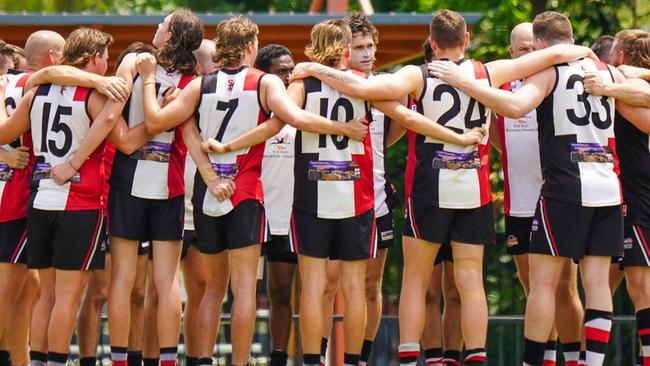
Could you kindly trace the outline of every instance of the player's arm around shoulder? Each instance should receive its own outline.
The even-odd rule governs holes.
[[[627,103],[627,99],[622,98],[620,99],[616,99],[615,103],[616,111],[619,113],[627,120],[646,134],[650,134],[650,108],[637,105],[639,104],[632,105]],[[622,73],[616,69],[608,65],[614,79],[614,85],[625,87],[631,82],[625,79]],[[638,82],[648,83],[637,78]],[[614,88],[614,95],[616,91]]]
[[[35,90],[31,90],[25,94],[25,95],[15,111],[14,111],[10,117],[7,117],[4,100],[4,91],[0,97],[0,144],[8,144],[14,141],[28,130],[30,126],[30,119],[29,112],[35,92]]]

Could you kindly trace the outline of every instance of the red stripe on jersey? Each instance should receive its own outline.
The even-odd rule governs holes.
[[[14,169],[12,175],[11,181],[5,182],[4,188],[0,197],[0,222],[6,222],[27,217],[27,203],[29,199],[30,189],[30,180],[35,160],[33,149],[31,130],[28,130],[21,138],[22,140],[21,145],[29,148],[29,158],[27,167],[23,169]]]
[[[487,71],[485,66],[480,62],[475,60],[472,60],[475,75],[476,79],[484,79],[488,77]]]
[[[263,203],[264,196],[261,178],[262,163],[266,142],[250,147],[247,153],[237,156],[237,162],[239,169],[234,181],[237,188],[230,199],[234,208],[241,202],[247,199],[254,199]],[[267,117],[261,109],[258,115],[258,125],[267,120]],[[247,74],[247,81],[250,73]],[[262,75],[261,71],[258,76]]]
[[[374,187],[373,164],[373,155],[372,151],[371,138],[370,134],[367,134],[363,142],[364,144],[364,154],[352,154],[351,158],[358,166],[361,172],[360,179],[354,181],[354,194],[355,216],[359,216],[374,207]]]
[[[103,190],[104,178],[101,164],[104,148],[104,142],[102,142],[82,165],[78,171],[80,176],[80,183],[71,183],[66,204],[65,211],[92,210],[101,209],[102,206],[101,197]]]
[[[174,129],[174,137],[170,154],[168,173],[168,198],[173,198],[185,194],[184,173],[187,151],[187,150],[183,137],[182,128],[178,127]]]
[[[491,185],[489,179],[489,172],[490,166],[489,162],[490,154],[490,146],[489,141],[484,145],[478,145],[479,156],[480,156],[481,167],[477,169],[477,173],[479,181],[480,197],[480,205],[482,206],[487,204],[492,201]]]
[[[184,89],[184,87],[188,85],[195,77],[195,75],[183,74],[180,79],[178,84],[178,88],[180,89]]]
[[[508,164],[507,150],[505,140],[505,122],[503,116],[498,116],[498,121],[499,133],[501,138],[502,160],[502,167],[504,175],[504,210],[506,215],[510,215],[511,204],[510,189],[509,185]]]
[[[258,69],[252,68],[250,68],[247,73],[246,76],[243,89],[244,91],[257,90],[258,88],[260,78],[264,75],[264,72]]]
[[[638,330],[638,334],[639,336],[650,335],[650,328],[646,328],[644,329],[640,329]]]
[[[417,161],[415,146],[417,135],[414,131],[407,130],[408,147],[407,162],[404,179],[405,183],[405,196],[407,199],[411,196],[412,188]]]
[[[376,236],[377,232],[376,223],[376,217],[373,217],[372,226],[371,239],[370,244],[369,259],[375,258],[376,257],[375,248],[377,243]]]
[[[620,180],[620,165],[616,147],[616,138],[614,137],[612,138],[608,138],[608,147],[610,147],[611,148],[614,161],[614,165],[613,169],[618,179],[619,188],[620,194],[620,199],[622,203],[624,201],[623,192],[623,191]]]
[[[418,225],[417,226],[417,221],[414,214],[413,204],[413,200],[412,196],[407,198],[408,210],[408,215],[412,228],[417,239],[421,239],[421,237]]]
[[[107,206],[110,189],[109,179],[111,175],[115,154],[116,150],[114,145],[110,142],[106,140],[104,150],[104,154],[102,160],[102,166],[101,168],[104,175],[104,179],[102,193],[102,208],[103,212],[107,212]]]
[[[266,221],[265,212],[266,211],[262,210],[261,220],[260,227],[260,232],[259,241],[260,243],[264,243],[265,235]]]
[[[91,242],[85,257],[82,265],[81,268],[83,270],[87,269],[87,265],[92,256],[92,255],[96,248],[95,247],[97,244],[98,235],[100,235],[101,224],[102,220],[102,214],[101,211],[98,215],[95,230],[94,228],[94,233],[92,237]]]
[[[10,259],[10,263],[15,263],[18,256],[25,241],[27,232],[26,229],[25,229],[18,242],[12,254]]]
[[[598,70],[607,71],[609,71],[608,65],[606,63],[599,61],[595,61],[597,62],[594,62]]]
[[[598,341],[599,342],[608,343],[610,335],[609,331],[593,327],[587,326],[585,326],[585,337],[587,341],[592,340]]]
[[[73,101],[84,102],[85,102],[87,97],[90,90],[89,88],[83,87],[76,87],[75,93],[73,97]]]
[[[21,88],[25,86],[26,83],[29,78],[33,73],[27,73],[24,75],[17,81],[16,86],[17,88]]]

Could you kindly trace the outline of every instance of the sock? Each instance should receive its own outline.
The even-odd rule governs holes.
[[[562,348],[566,366],[577,366],[579,358],[580,349],[581,345],[580,342],[572,342],[570,343],[562,343]]]
[[[159,366],[159,358],[143,358],[143,365],[146,366]]]
[[[321,364],[321,355],[319,354],[304,354],[303,357],[303,365],[306,366],[320,366]]]
[[[198,361],[197,360],[199,366],[210,366],[213,364],[213,360],[210,356],[210,358],[199,358]]]
[[[10,352],[7,350],[0,350],[0,366],[11,366],[11,359]]]
[[[321,344],[321,352],[320,354],[322,363],[325,363],[327,355],[327,352],[328,338],[322,337]]]
[[[586,350],[580,350],[579,354],[579,358],[577,362],[577,365],[580,366],[587,366],[586,361]]]
[[[612,323],[612,312],[592,309],[586,309],[585,312],[585,333],[584,331],[586,342],[586,363],[590,366],[598,366],[603,364],[609,340]]]
[[[128,366],[128,356],[127,347],[123,347],[113,346],[111,344],[111,356],[112,366]]]
[[[646,308],[636,312],[636,319],[639,338],[641,342],[641,348],[639,354],[639,365],[650,365],[650,308]]]
[[[29,352],[30,358],[30,366],[46,366],[47,362],[47,353],[40,352],[36,351],[31,351]]]
[[[538,342],[525,338],[524,355],[524,365],[537,366],[543,365],[544,355],[545,350],[546,346],[546,342]]]
[[[455,350],[445,350],[443,353],[443,365],[456,366],[460,366],[461,364],[461,351]]]
[[[556,341],[547,341],[546,346],[544,354],[544,361],[543,365],[546,366],[556,366],[556,360],[557,348]]]
[[[68,358],[68,354],[66,353],[62,353],[48,352],[47,359],[47,366],[65,366],[66,363]]]
[[[442,366],[443,364],[443,357],[442,348],[433,348],[431,349],[425,349],[424,351],[426,362],[426,366]]]
[[[143,356],[142,351],[128,351],[127,356],[127,362],[128,366],[142,366]]]
[[[400,366],[415,366],[418,360],[420,347],[419,343],[406,343],[398,345],[398,349],[399,353]]]
[[[269,366],[286,366],[287,364],[288,359],[288,355],[286,351],[282,350],[273,350],[270,354],[270,362]]]
[[[463,362],[463,365],[483,365],[487,366],[487,356],[485,348],[476,348],[474,349],[466,350],[465,355],[466,355]]]
[[[198,366],[198,357],[194,357],[186,355],[185,358],[185,365],[188,366]]]
[[[344,366],[359,366],[360,356],[359,354],[353,354],[345,353],[344,356]]]
[[[359,365],[361,366],[365,366],[369,359],[372,349],[373,341],[371,340],[366,340],[364,339],[361,352]]]
[[[79,361],[80,366],[96,366],[96,357],[81,357]]]
[[[160,348],[160,366],[176,366],[177,360],[177,355],[178,347],[163,347],[165,348]]]

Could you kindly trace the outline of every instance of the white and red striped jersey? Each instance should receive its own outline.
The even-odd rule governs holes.
[[[453,209],[468,209],[480,207],[491,202],[491,189],[489,181],[489,138],[487,134],[478,146],[462,146],[448,143],[408,131],[408,157],[405,178],[406,198],[413,197],[438,207]],[[417,110],[428,118],[459,133],[463,133],[477,127],[483,127],[489,131],[490,110],[463,92],[430,75],[424,64],[421,69],[424,80],[424,88],[417,103]],[[484,65],[479,62],[463,58],[457,63],[464,74],[482,84],[490,85],[490,81]]]
[[[333,219],[343,219],[361,215],[374,207],[373,160],[371,138],[368,134],[363,141],[355,141],[346,136],[318,134],[301,131],[297,131],[295,149],[295,179],[293,208],[305,211],[320,218]],[[347,96],[314,78],[306,78],[304,82],[305,94],[304,109],[338,122],[344,123],[355,118],[364,117],[368,118],[369,110],[365,101]]]
[[[27,204],[29,196],[29,179],[34,160],[32,144],[31,133],[28,131],[18,139],[10,144],[1,145],[0,148],[9,151],[21,146],[25,146],[29,148],[30,161],[27,167],[23,169],[13,169],[4,163],[0,163],[0,222],[6,222],[26,217],[27,211]],[[19,74],[7,74],[7,82],[8,82],[5,93],[5,103],[7,114],[11,115],[23,98],[23,88],[28,79],[31,74],[23,73]]]
[[[597,71],[607,82],[613,82],[613,77],[607,65],[603,63],[595,63],[588,58],[580,61],[564,64],[555,65],[556,75],[556,83],[552,92],[537,108],[537,116],[539,128],[539,143],[543,182],[540,195],[589,207],[611,206],[621,204],[622,196],[618,173],[618,162],[613,122],[615,110],[614,98],[590,95],[584,92],[583,81],[585,70]]]
[[[34,193],[33,207],[41,210],[60,211],[93,210],[101,208],[101,199],[103,180],[101,164],[104,147],[103,142],[82,165],[75,176],[67,183],[59,185],[50,178],[51,167],[66,163],[84,140],[90,128],[92,121],[88,108],[88,102],[92,89],[81,87],[46,84],[38,87],[34,96],[30,110],[31,130],[36,159],[32,176],[32,185]]]
[[[203,139],[213,138],[224,143],[231,141],[268,119],[269,115],[264,112],[259,99],[259,92],[261,80],[265,74],[261,71],[253,68],[243,67],[236,70],[227,70],[223,69],[216,73],[203,77],[201,89],[201,101],[196,111],[199,130]],[[252,147],[230,152],[223,154],[210,154],[209,158],[216,173],[219,177],[232,179],[236,186],[234,194],[224,202],[219,202],[208,190],[203,198],[203,213],[210,216],[220,216],[228,213],[241,202],[248,199],[263,201],[263,190],[261,180],[262,161],[265,143],[261,143]],[[201,180],[197,180],[195,184],[206,184]]]
[[[130,155],[126,155],[119,151],[115,154],[114,167],[110,180],[111,185],[118,187],[127,191],[134,197],[161,200],[176,197],[184,194],[184,184],[183,179],[185,159],[187,152],[182,136],[182,131],[179,127],[157,134],[137,151]],[[133,86],[131,95],[124,108],[123,115],[130,129],[144,122],[143,88],[141,76],[136,75]],[[173,87],[183,88],[195,77],[192,75],[185,75],[178,72],[167,73],[162,66],[157,65],[155,77],[158,102],[162,103],[165,95]]]
[[[500,116],[498,118],[498,124],[502,145],[502,162],[504,177],[504,196],[505,215],[519,217],[533,217],[542,183],[541,168],[539,152],[537,116],[535,109],[524,116],[516,119]],[[501,88],[513,92],[524,84],[518,79],[505,85]]]
[[[280,131],[276,136],[266,142],[262,166],[262,179],[267,217],[272,235],[289,235],[291,208],[294,185],[294,149],[296,130],[295,128],[287,124]]]

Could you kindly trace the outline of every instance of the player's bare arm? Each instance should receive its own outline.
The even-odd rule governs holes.
[[[142,78],[144,101],[145,120],[144,123],[149,134],[156,134],[171,129],[183,123],[191,117],[194,111],[194,106],[198,105],[200,94],[201,78],[196,78],[190,82],[170,104],[162,108],[158,102],[156,95],[155,82],[156,84],[155,74],[156,62],[154,56],[144,53],[137,56],[137,68]]]
[[[618,81],[615,83],[606,83],[601,76],[593,72],[586,72],[584,78],[584,87],[586,92],[593,95],[599,95],[612,97],[631,106],[642,107],[650,107],[650,85],[647,81],[639,79],[629,79],[622,81]]]
[[[627,120],[639,129],[645,133],[650,133],[650,108],[645,107],[641,107],[635,104],[628,104],[626,100],[622,99],[616,99],[616,111],[622,115]],[[614,84],[624,85],[628,84],[625,78],[620,71],[610,66],[609,65],[614,80]],[[645,83],[645,81],[639,81]],[[611,95],[605,94],[603,94],[609,96]]]
[[[378,109],[406,128],[419,134],[447,142],[459,145],[470,145],[477,144],[483,139],[485,132],[485,128],[475,128],[464,134],[459,134],[441,125],[430,120],[421,114],[413,111],[396,101],[376,101],[372,104]]]
[[[502,85],[513,80],[520,80],[532,75],[556,64],[575,61],[586,57],[598,60],[593,51],[588,47],[566,44],[558,44],[541,50],[529,53],[515,59],[504,59],[495,61],[485,64],[490,76],[490,80],[493,87],[498,88]]]
[[[17,108],[9,118],[7,115],[5,106],[4,89],[0,96],[0,144],[8,144],[14,141],[23,134],[30,128],[30,121],[29,112],[35,91],[30,90],[25,96]]]
[[[625,77],[630,78],[636,78],[645,80],[650,82],[650,69],[646,69],[644,68],[627,65],[619,65],[618,69]]]
[[[493,113],[491,115],[491,121],[494,122],[490,124],[489,130],[490,142],[493,148],[502,153],[502,144],[500,131],[498,123],[493,123],[498,120],[497,114]]]
[[[366,79],[348,72],[336,70],[318,63],[299,63],[294,70],[292,76],[292,80],[308,77],[315,77],[343,93],[353,97],[368,100],[396,100],[409,93],[418,99],[419,95],[414,95],[422,89],[423,78],[419,67],[411,65],[404,67],[393,74],[382,74],[372,78]]]
[[[60,65],[58,66],[50,66],[42,69],[34,73],[27,81],[25,88],[30,89],[35,86],[40,84],[53,83],[61,85],[73,85],[93,88],[105,95],[112,101],[125,103],[130,94],[130,86],[124,79],[117,76],[103,76],[91,73],[69,65]]]
[[[429,69],[433,76],[437,77],[451,86],[461,90],[495,112],[506,117],[517,118],[521,117],[528,113],[538,106],[550,92],[556,77],[553,69],[549,68],[526,79],[525,84],[514,93],[480,84],[464,75],[455,63],[444,61],[438,61],[430,64]]]
[[[207,186],[209,191],[221,202],[232,196],[236,187],[233,181],[228,179],[219,178],[214,170],[207,154],[201,148],[201,139],[195,118],[189,118],[183,125],[183,137],[189,152],[196,165],[201,176]]]

